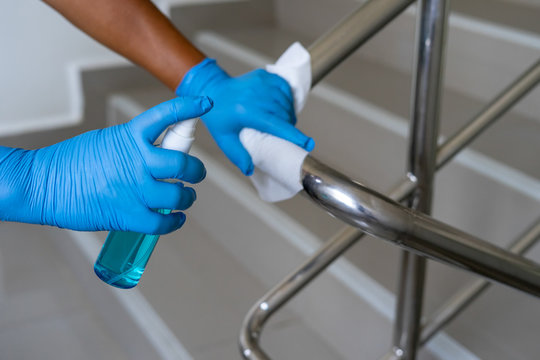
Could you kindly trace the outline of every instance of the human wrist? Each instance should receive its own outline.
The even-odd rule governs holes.
[[[190,69],[185,75],[175,91],[177,96],[194,96],[209,95],[208,92],[209,85],[217,81],[229,78],[229,76],[217,63],[215,59],[209,58],[205,58],[204,60]]]

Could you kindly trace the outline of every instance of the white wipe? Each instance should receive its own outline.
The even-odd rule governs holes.
[[[275,64],[270,64],[266,66],[266,71],[273,73],[278,74],[288,82],[293,92],[296,113],[299,114],[304,106],[311,88],[311,60],[309,52],[298,42],[295,42],[282,54]]]
[[[255,165],[255,169],[253,174],[250,178],[254,186],[257,190],[262,200],[270,202],[282,201],[290,198],[297,194],[303,188],[300,182],[301,168],[303,162],[308,153],[307,151],[287,141],[259,131],[251,129],[243,129],[240,134],[240,140],[250,154]]]
[[[270,202],[276,202],[291,198],[303,189],[301,182],[301,166],[308,152],[302,148],[282,139],[248,128],[241,130],[240,140],[251,156],[255,167],[254,173],[250,178],[262,200]],[[295,111],[298,115],[303,108],[311,87],[311,62],[309,52],[298,42],[294,42],[281,56],[275,64],[266,66],[267,71],[278,74],[288,81],[293,93],[295,105]]]

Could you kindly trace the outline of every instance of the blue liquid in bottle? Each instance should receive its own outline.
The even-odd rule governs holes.
[[[127,232],[111,231],[108,236],[98,257],[94,266],[94,271],[99,278],[106,283],[113,286],[124,289],[128,289],[137,285],[144,271],[150,257],[159,239],[159,235],[151,235],[132,232]],[[159,213],[168,214],[172,211],[160,209]]]

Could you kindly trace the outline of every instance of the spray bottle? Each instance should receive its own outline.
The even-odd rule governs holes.
[[[128,289],[137,285],[144,271],[150,257],[159,239],[159,235],[151,235],[132,232],[128,232],[110,231],[94,266],[94,270],[97,276],[106,283],[119,288]],[[163,148],[180,151],[187,153],[189,152],[194,139],[193,137],[198,119],[189,119],[181,122],[168,129],[161,144]],[[164,214],[169,214],[172,210],[162,209],[158,209],[157,211]]]

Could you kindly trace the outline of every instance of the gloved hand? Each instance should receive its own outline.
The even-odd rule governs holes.
[[[261,68],[238,77],[231,77],[217,65],[215,60],[207,58],[189,70],[176,90],[176,94],[180,96],[207,95],[214,101],[214,108],[201,118],[218,145],[230,160],[246,175],[252,175],[254,168],[252,159],[239,140],[239,133],[244,127],[253,129],[285,139],[309,151],[314,148],[314,141],[295,128],[296,118],[292,93],[288,83],[278,75],[272,74]]]
[[[136,117],[128,123],[88,132],[51,146],[35,150],[28,150],[0,147],[0,220],[52,225],[64,228],[87,231],[106,230],[131,231],[152,234],[168,233],[181,227],[185,221],[185,215],[180,212],[163,215],[151,209],[168,209],[183,210],[191,206],[196,197],[194,190],[179,183],[170,183],[156,180],[174,178],[193,183],[201,181],[207,174],[201,160],[184,153],[155,147],[153,143],[166,127],[181,120],[200,116],[212,108],[212,102],[206,97],[192,98],[177,98],[163,103]]]

